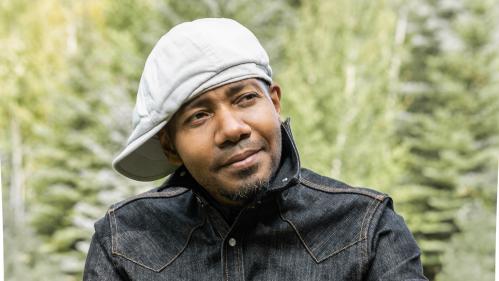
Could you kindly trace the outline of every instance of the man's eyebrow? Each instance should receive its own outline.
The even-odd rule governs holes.
[[[246,87],[250,85],[258,89],[262,88],[258,85],[258,82],[254,81],[244,81],[239,83],[238,83],[229,87],[225,90],[224,94],[229,97],[238,93],[244,89]],[[183,111],[188,110],[195,107],[202,106],[206,105],[206,104],[210,103],[210,101],[205,99],[202,95],[183,105],[179,111]]]
[[[174,116],[178,116],[182,120],[185,116],[186,112],[187,112],[195,108],[201,107],[208,106],[210,103],[209,99],[205,99],[207,98],[201,94],[201,95],[196,97],[192,100],[188,101],[188,102],[183,104],[177,111]]]
[[[243,82],[229,87],[225,90],[225,95],[227,96],[231,96],[238,93],[239,92],[245,87],[247,86],[247,83]]]
[[[236,94],[248,86],[252,86],[256,88],[257,89],[262,90],[261,88],[256,81],[250,80],[252,81],[245,81],[234,85],[229,87],[225,90],[225,94],[228,96],[230,96]]]

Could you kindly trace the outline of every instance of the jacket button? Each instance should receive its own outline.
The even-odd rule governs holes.
[[[229,246],[233,247],[236,246],[236,239],[234,238],[230,238],[228,242]]]

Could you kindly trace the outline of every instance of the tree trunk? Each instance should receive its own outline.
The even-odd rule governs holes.
[[[9,204],[12,209],[14,223],[18,224],[24,221],[24,200],[23,196],[24,192],[24,181],[23,160],[23,156],[22,137],[20,127],[17,118],[14,116],[12,116],[10,122],[11,151],[12,168],[10,184],[10,191],[9,193],[10,197]]]

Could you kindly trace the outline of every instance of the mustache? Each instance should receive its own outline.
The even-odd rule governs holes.
[[[212,170],[217,171],[223,168],[229,162],[231,158],[238,154],[242,153],[246,151],[257,151],[265,148],[267,146],[263,140],[256,140],[244,139],[231,146],[225,147],[219,150],[219,152],[215,155],[213,163],[214,163]]]

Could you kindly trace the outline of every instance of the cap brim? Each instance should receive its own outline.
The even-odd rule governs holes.
[[[112,164],[113,168],[118,172],[132,179],[139,181],[152,181],[163,178],[173,172],[178,166],[171,164],[167,159],[163,151],[159,140],[156,135],[165,125],[168,121],[163,121],[144,134],[127,145],[125,149],[116,157]]]

